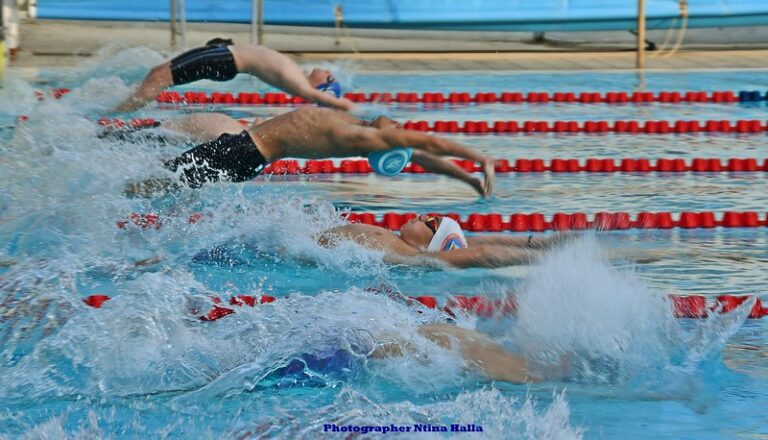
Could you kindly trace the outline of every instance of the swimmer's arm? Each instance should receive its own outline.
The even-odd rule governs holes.
[[[378,136],[387,146],[386,149],[400,147],[409,147],[418,150],[422,150],[437,156],[453,156],[471,160],[481,164],[485,175],[482,194],[485,198],[491,195],[495,181],[495,164],[492,158],[484,156],[477,152],[469,148],[447,139],[429,135],[416,131],[393,128],[387,128],[376,131]]]
[[[296,90],[286,90],[292,94],[301,97],[308,101],[318,103],[330,107],[346,111],[351,111],[355,109],[355,105],[349,100],[345,98],[337,98],[329,93],[318,90],[311,87],[307,84],[307,86],[295,89]]]
[[[429,135],[417,131],[394,128],[391,127],[378,130],[377,133],[381,140],[387,144],[387,147],[381,149],[389,149],[397,147],[408,147],[425,151],[432,154],[440,156],[453,156],[471,160],[475,162],[482,163],[491,159],[469,148],[447,139]]]
[[[424,253],[423,255],[439,260],[452,266],[458,268],[466,268],[477,267],[490,268],[501,267],[524,264],[528,264],[532,257],[536,255],[532,250],[516,248],[505,246],[481,245],[479,246],[471,247],[446,251]]]
[[[525,359],[507,351],[500,345],[481,333],[447,324],[429,324],[419,327],[417,332],[442,348],[451,349],[457,345],[463,359],[473,367],[483,372],[488,379],[517,383],[541,382],[544,378],[530,372]]]
[[[557,244],[563,243],[579,236],[577,232],[560,232],[553,235],[546,237],[535,236],[532,234],[528,236],[515,236],[500,234],[485,234],[469,237],[467,237],[467,241],[470,247],[481,245],[485,245],[508,246],[521,248],[540,249],[547,249]]]
[[[422,150],[414,150],[412,158],[412,162],[420,166],[429,172],[440,174],[455,178],[468,184],[474,188],[481,196],[485,196],[483,183],[478,179],[459,167],[451,161],[444,159]]]

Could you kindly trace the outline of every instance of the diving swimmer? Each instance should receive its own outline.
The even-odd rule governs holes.
[[[317,238],[318,243],[325,247],[334,247],[342,241],[352,241],[366,248],[384,252],[384,261],[391,264],[402,264],[423,266],[443,263],[456,268],[481,267],[499,267],[529,263],[538,251],[563,240],[564,235],[558,235],[547,238],[524,237],[501,235],[485,235],[474,237],[466,237],[458,223],[449,217],[424,214],[410,220],[401,226],[399,235],[385,228],[372,225],[352,223],[334,228],[320,234]]]
[[[341,88],[328,70],[316,69],[307,74],[288,56],[264,46],[235,44],[231,39],[216,38],[207,42],[205,46],[189,50],[151,69],[136,91],[117,107],[116,111],[133,111],[139,109],[158,96],[161,91],[170,86],[181,85],[204,79],[223,82],[231,80],[239,73],[246,73],[257,77],[265,83],[312,102],[344,110],[352,110],[354,106],[351,101],[341,97]]]
[[[344,112],[325,108],[306,106],[243,129],[233,120],[226,122],[226,115],[212,114],[216,121],[208,120],[206,114],[196,115],[193,127],[210,127],[204,130],[209,137],[211,130],[221,130],[222,134],[214,140],[200,144],[164,164],[165,168],[174,173],[176,178],[155,178],[129,184],[125,192],[129,195],[150,196],[181,185],[197,189],[209,182],[225,181],[240,182],[252,179],[260,174],[268,163],[287,157],[313,159],[336,157],[356,157],[397,149],[413,149],[412,161],[433,172],[444,174],[463,181],[471,186],[484,198],[491,195],[495,179],[494,160],[452,141],[420,132],[397,128],[390,119],[380,118],[371,123]],[[452,156],[470,160],[481,164],[485,177],[482,181],[440,156]]]

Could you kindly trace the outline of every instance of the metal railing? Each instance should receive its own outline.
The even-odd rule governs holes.
[[[259,45],[263,44],[264,17],[263,10],[263,0],[253,0],[252,5],[251,37],[251,43],[255,43]]]
[[[185,0],[170,0],[170,21],[171,43],[171,47],[176,50],[177,46],[177,36],[181,36],[181,49],[187,49],[187,28],[186,13]],[[178,21],[177,18],[177,13],[178,15]]]
[[[638,0],[638,18],[637,41],[636,69],[643,69],[645,62],[645,49],[646,27],[645,0]]]

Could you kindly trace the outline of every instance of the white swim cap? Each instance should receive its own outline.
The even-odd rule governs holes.
[[[406,166],[410,160],[414,150],[410,148],[396,148],[391,150],[380,152],[372,152],[368,154],[368,160],[375,173],[386,176],[393,176],[401,172]]]
[[[430,242],[427,250],[431,252],[459,249],[468,247],[467,241],[459,224],[454,220],[448,217],[442,217],[441,223],[434,236]]]

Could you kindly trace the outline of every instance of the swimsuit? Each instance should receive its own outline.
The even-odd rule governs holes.
[[[303,386],[322,387],[328,385],[329,381],[338,380],[347,381],[353,379],[363,371],[367,358],[375,349],[375,342],[368,331],[360,329],[350,329],[343,338],[334,341],[329,347],[308,353],[300,353],[284,359],[281,363],[264,376],[259,385],[265,388]]]
[[[233,55],[227,45],[221,44],[196,48],[183,53],[172,59],[170,68],[174,85],[178,85],[185,84],[203,79],[218,81],[227,81],[232,79],[236,76],[238,72]]]
[[[171,171],[177,173],[181,171],[179,178],[181,182],[192,188],[198,188],[207,182],[227,181],[234,182],[243,182],[254,178],[259,175],[268,163],[247,131],[236,134],[223,134],[215,140],[201,144],[185,152],[176,158],[167,162],[163,165]]]

